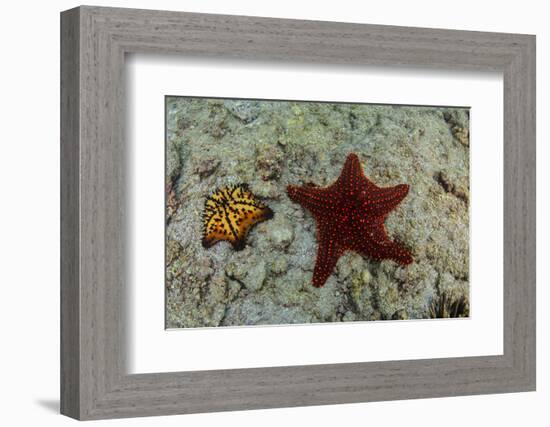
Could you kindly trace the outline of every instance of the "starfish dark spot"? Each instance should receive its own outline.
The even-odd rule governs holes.
[[[350,250],[375,260],[390,259],[402,265],[410,264],[413,260],[410,252],[400,244],[389,239],[384,226],[384,222],[387,216],[408,194],[409,186],[404,184],[386,188],[379,187],[369,180],[364,174],[357,155],[353,153],[348,155],[339,178],[329,187],[323,188],[308,186],[287,186],[288,197],[309,211],[316,220],[318,249],[312,282],[315,287],[322,287],[332,272],[339,258],[346,251]]]

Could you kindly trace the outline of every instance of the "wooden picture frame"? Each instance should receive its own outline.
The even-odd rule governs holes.
[[[529,35],[493,33],[292,20],[83,6],[61,13],[61,413],[80,420],[236,410],[525,391],[535,390],[535,36]],[[322,64],[411,66],[455,70],[490,70],[504,73],[504,319],[503,355],[433,359],[128,375],[126,371],[125,278],[127,274],[125,208],[124,81],[123,65],[126,53],[157,53],[211,57],[293,61]]]

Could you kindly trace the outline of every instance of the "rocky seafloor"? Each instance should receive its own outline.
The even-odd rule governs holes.
[[[166,140],[166,328],[175,328],[434,318],[469,316],[469,114],[468,109],[379,105],[257,101],[166,97]],[[366,175],[379,186],[410,184],[409,194],[384,222],[390,239],[399,241],[412,252],[415,261],[406,267],[389,260],[377,262],[347,251],[322,289],[313,287],[311,281],[317,250],[315,222],[309,213],[287,197],[287,184],[328,186],[338,177],[346,157],[351,151],[358,155]],[[246,182],[251,191],[274,211],[274,217],[255,226],[249,233],[245,249],[235,252],[228,242],[220,242],[207,250],[201,245],[204,201],[214,188]]]

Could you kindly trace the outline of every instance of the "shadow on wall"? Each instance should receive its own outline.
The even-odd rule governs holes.
[[[41,407],[51,412],[58,413],[60,412],[60,403],[58,399],[39,399],[34,402]]]

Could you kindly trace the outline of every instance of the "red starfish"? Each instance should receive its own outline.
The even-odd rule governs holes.
[[[399,244],[389,239],[386,233],[384,222],[387,216],[404,198],[408,194],[409,186],[404,184],[386,188],[378,187],[365,176],[357,156],[353,153],[348,155],[342,171],[336,182],[325,188],[287,186],[287,192],[290,199],[308,210],[316,220],[318,233],[318,253],[313,275],[313,286],[322,287],[332,272],[340,256],[347,250],[351,250],[376,260],[391,259],[402,265],[410,264],[413,260],[410,252]]]

